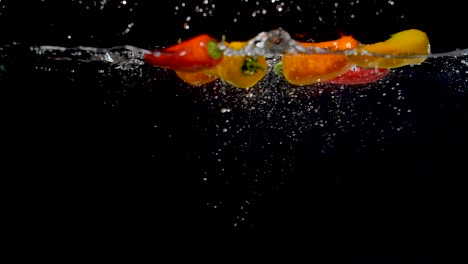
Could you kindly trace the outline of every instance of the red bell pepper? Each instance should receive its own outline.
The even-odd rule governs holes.
[[[331,79],[323,81],[324,83],[343,84],[365,84],[374,82],[379,80],[386,76],[389,72],[389,69],[369,68],[364,68],[356,66],[351,69],[347,71],[343,74]]]
[[[168,68],[179,71],[194,72],[213,67],[220,63],[223,55],[223,52],[218,48],[216,40],[208,35],[204,34],[182,42],[176,45],[149,53],[145,54],[144,58],[146,62],[152,65],[160,67]]]

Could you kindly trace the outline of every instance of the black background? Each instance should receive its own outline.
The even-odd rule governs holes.
[[[106,47],[128,44],[144,48],[170,45],[178,39],[208,33],[218,37],[224,34],[231,40],[245,40],[262,31],[282,27],[292,34],[300,34],[318,41],[331,40],[344,32],[367,44],[383,40],[390,34],[409,28],[418,28],[428,33],[434,53],[468,47],[468,42],[463,34],[466,23],[459,1],[430,2],[422,1],[361,1],[353,10],[348,1],[295,1],[290,12],[275,13],[274,5],[263,3],[268,14],[252,18],[251,13],[258,9],[254,1],[209,1],[217,5],[214,14],[205,18],[193,15],[194,6],[203,1],[184,1],[187,7],[176,15],[172,12],[178,1],[139,1],[131,12],[128,7],[136,2],[129,0],[127,6],[119,8],[119,1],[108,1],[103,10],[99,1],[82,1],[90,6],[73,1],[50,1],[26,3],[19,1],[1,1],[5,6],[0,13],[0,39],[2,45],[18,44],[2,51],[3,68],[0,77],[4,90],[29,94],[18,108],[30,122],[22,131],[19,151],[41,160],[41,166],[65,165],[61,176],[66,177],[80,171],[86,185],[102,180],[106,183],[102,192],[112,186],[112,220],[107,223],[111,227],[112,257],[113,263],[174,263],[200,260],[206,263],[268,262],[276,259],[284,262],[399,263],[466,263],[467,251],[466,226],[466,166],[468,143],[468,95],[465,78],[435,77],[445,65],[436,62],[409,69],[413,77],[402,77],[398,86],[406,98],[401,104],[391,88],[397,80],[381,88],[390,95],[384,97],[377,87],[342,90],[335,94],[328,88],[320,95],[313,86],[298,91],[299,98],[291,104],[286,99],[288,91],[284,83],[271,87],[256,88],[255,94],[272,96],[264,104],[276,106],[272,117],[268,122],[263,111],[249,111],[235,103],[246,92],[229,89],[223,93],[210,86],[198,90],[185,86],[172,74],[144,66],[139,76],[121,74],[104,65],[53,62],[28,52],[29,45],[87,46]],[[333,126],[328,130],[309,125],[301,132],[301,123],[283,122],[280,116],[299,121],[334,120],[335,116],[326,109],[337,110],[332,95],[354,100],[346,117],[351,123],[342,131]],[[233,127],[252,126],[237,135],[220,136],[216,127],[227,119]],[[299,118],[294,110],[301,110],[309,101],[325,110]],[[226,139],[233,141],[219,153],[225,161],[220,165],[212,154]],[[93,160],[105,170],[95,175],[95,169],[83,170],[85,160]],[[397,116],[391,105],[413,110],[412,114]],[[218,112],[221,105],[230,105],[234,110],[226,116]],[[189,31],[182,27],[187,15],[193,16]],[[327,144],[327,134],[337,132],[332,144]],[[405,126],[402,132],[395,132],[394,124]],[[129,23],[134,24],[129,33],[123,34]],[[42,129],[32,132],[29,128],[36,125]],[[289,137],[294,131],[299,134],[294,140]],[[103,68],[107,75],[95,74]],[[301,5],[302,12],[295,10],[295,5]],[[356,100],[362,93],[368,97]]]

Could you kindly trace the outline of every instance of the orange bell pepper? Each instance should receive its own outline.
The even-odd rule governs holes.
[[[200,86],[211,82],[219,78],[218,77],[217,75],[214,71],[210,70],[205,70],[201,71],[195,72],[175,71],[179,78],[180,78],[185,82],[191,85],[196,86]]]
[[[330,79],[344,73],[351,68],[353,64],[348,61],[346,55],[336,54],[288,54],[282,56],[283,74],[287,81],[296,85],[307,85]],[[334,41],[311,43],[300,42],[298,43],[305,47],[313,47],[326,48],[333,52],[333,51],[350,49],[356,48],[359,43],[351,36],[343,36],[339,39]]]

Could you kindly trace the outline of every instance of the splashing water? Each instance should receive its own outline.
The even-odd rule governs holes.
[[[151,53],[151,51],[127,45],[125,46],[119,46],[110,48],[80,47],[69,48],[54,46],[47,46],[31,47],[30,49],[38,55],[42,55],[49,59],[56,60],[70,61],[75,60],[81,62],[100,62],[107,63],[118,66],[116,67],[125,69],[139,66],[144,64],[143,59],[145,53]]]

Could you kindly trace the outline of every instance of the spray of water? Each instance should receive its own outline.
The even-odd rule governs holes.
[[[319,84],[302,87],[293,87],[285,80],[269,71],[263,80],[251,89],[236,89],[220,79],[198,88],[188,88],[183,82],[179,82],[180,89],[174,92],[177,97],[189,96],[194,107],[207,111],[191,113],[195,119],[208,114],[212,120],[208,125],[195,121],[190,129],[211,138],[207,152],[198,157],[206,167],[199,175],[201,181],[212,188],[220,188],[226,183],[247,179],[243,184],[248,189],[247,194],[239,196],[238,212],[231,224],[238,226],[245,222],[249,213],[249,207],[264,195],[259,190],[270,183],[274,190],[289,180],[285,177],[272,180],[272,175],[290,175],[296,164],[294,152],[312,137],[318,142],[318,151],[324,156],[333,155],[340,138],[350,134],[359,136],[355,140],[361,142],[356,151],[365,150],[369,144],[380,145],[384,151],[386,143],[401,134],[412,134],[415,130],[411,121],[414,116],[413,110],[406,100],[409,91],[400,88],[399,82],[406,81],[428,69],[437,67],[438,71],[434,78],[453,80],[453,91],[466,93],[468,68],[468,48],[443,53],[397,57],[404,58],[425,56],[427,60],[421,65],[393,70],[388,76],[375,83],[350,87],[345,85]],[[28,50],[40,59],[68,62],[92,63],[98,66],[98,83],[109,90],[104,90],[104,103],[111,107],[118,107],[121,99],[144,80],[147,87],[157,86],[166,79],[176,79],[174,73],[166,69],[146,67],[143,59],[145,54],[157,54],[162,51],[153,51],[132,46],[118,46],[109,48],[83,47],[33,46]],[[282,54],[339,54],[385,56],[356,50],[336,51],[312,47],[307,49],[300,45],[284,30],[277,29],[261,33],[251,39],[243,49],[235,50],[220,42],[218,46],[226,56],[266,56],[270,69],[279,61]],[[221,192],[218,196],[207,197],[206,206],[218,210],[226,206]],[[166,134],[169,141],[172,135],[170,131],[162,132],[165,126],[155,119],[154,133]],[[0,57],[12,49],[19,48],[19,43],[0,47]],[[382,113],[366,111],[371,102],[374,109],[382,109]],[[254,156],[255,152],[268,153],[271,148],[271,155]],[[77,76],[78,69],[72,69],[70,75]],[[6,69],[0,64],[0,78]],[[377,129],[385,124],[386,130]],[[50,67],[39,71],[51,71]],[[109,81],[116,85],[106,85]]]

